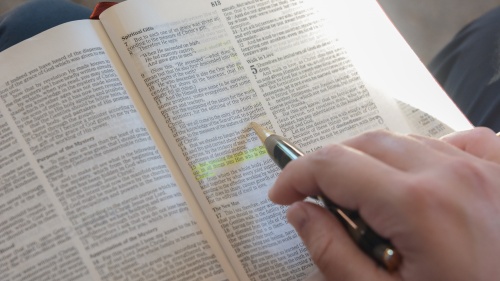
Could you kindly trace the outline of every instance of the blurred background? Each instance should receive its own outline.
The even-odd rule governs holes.
[[[389,17],[416,53],[424,63],[428,63],[437,52],[465,25],[475,18],[492,8],[500,5],[500,0],[377,0],[386,12]],[[29,0],[0,0],[0,14],[1,14]],[[72,0],[75,2],[88,7],[92,9],[99,0]]]

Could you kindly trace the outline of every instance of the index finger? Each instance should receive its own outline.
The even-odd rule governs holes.
[[[324,195],[340,206],[355,210],[369,202],[380,204],[385,204],[392,200],[395,187],[394,182],[403,179],[403,172],[384,163],[362,152],[341,144],[333,144],[291,162],[285,168],[280,175],[269,193],[270,199],[279,204],[289,204],[303,199],[308,196]]]

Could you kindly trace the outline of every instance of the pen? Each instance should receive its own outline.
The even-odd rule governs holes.
[[[362,250],[379,264],[391,272],[396,271],[401,262],[401,256],[394,248],[389,241],[376,234],[362,219],[356,211],[348,210],[337,206],[332,201],[327,198],[319,195],[316,199],[320,201],[342,224],[355,242]],[[273,133],[252,121],[251,125],[266,149],[269,155],[280,168],[282,169],[291,161],[296,159],[304,154],[298,147],[285,138]]]

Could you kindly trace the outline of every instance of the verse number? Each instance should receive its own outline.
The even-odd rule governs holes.
[[[253,74],[257,74],[258,72],[257,67],[256,69],[254,65],[251,65],[250,68]]]
[[[216,7],[221,5],[221,2],[218,0],[216,1],[212,1],[211,4],[212,7]]]

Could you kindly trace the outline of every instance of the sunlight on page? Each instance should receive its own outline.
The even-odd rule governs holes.
[[[359,14],[355,15],[342,12],[336,12],[330,1],[318,1],[318,4],[325,6],[320,11],[330,20],[331,30],[335,30],[340,33],[355,65],[370,91],[378,92],[392,97],[432,116],[454,130],[465,130],[473,127],[440,87],[415,54],[397,31],[376,1],[362,0],[353,0],[345,4],[358,7],[352,10]],[[335,29],[341,23],[350,27],[345,29]],[[365,20],[351,20],[354,18],[362,18]]]

